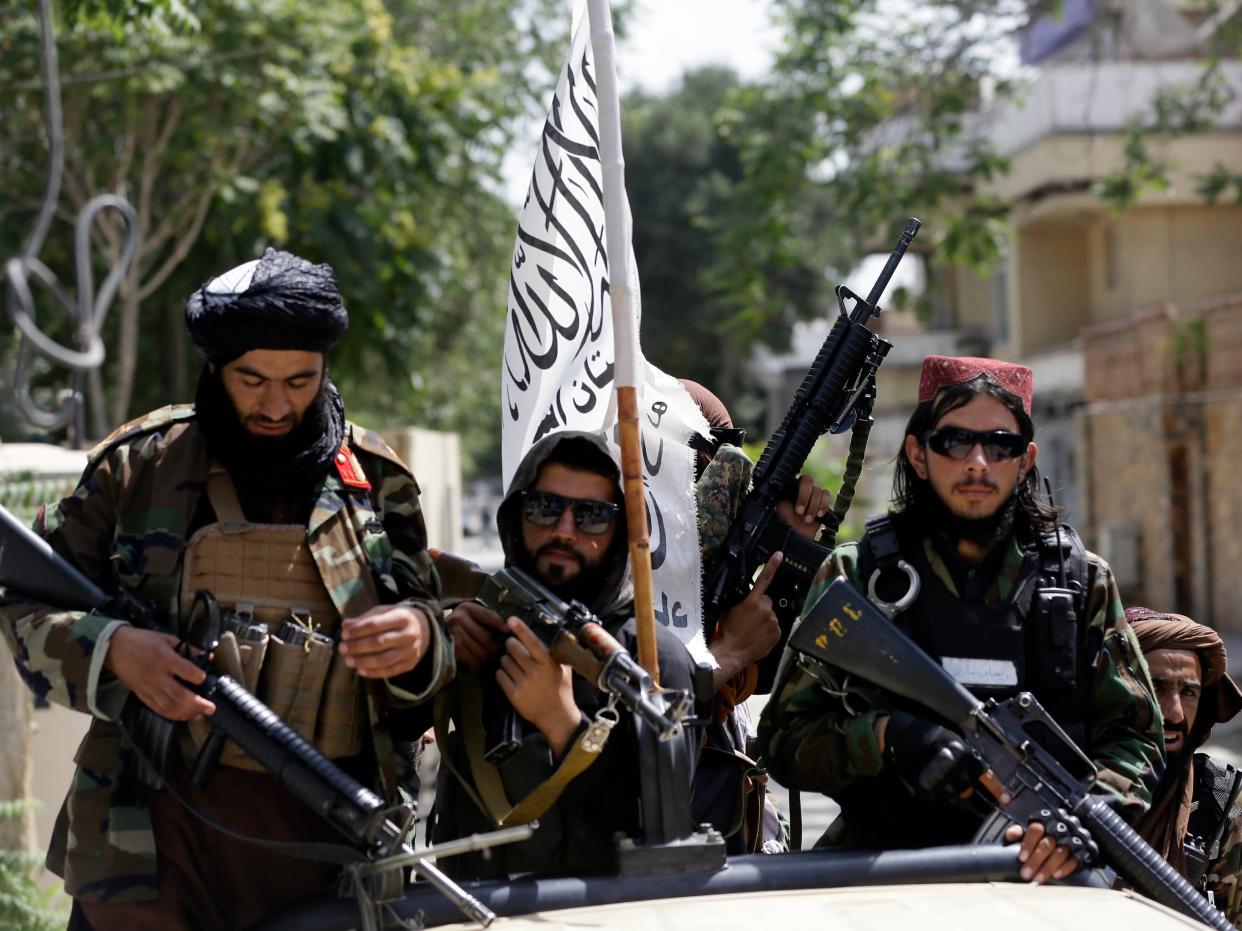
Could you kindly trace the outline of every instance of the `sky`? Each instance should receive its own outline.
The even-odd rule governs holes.
[[[766,0],[636,0],[629,27],[629,35],[617,50],[619,81],[623,91],[638,87],[651,91],[664,91],[675,85],[683,71],[708,63],[728,63],[745,78],[757,77],[768,69],[780,38],[779,30],[771,22],[771,4]]]

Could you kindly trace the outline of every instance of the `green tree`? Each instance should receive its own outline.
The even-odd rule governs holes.
[[[789,209],[805,201],[808,183],[826,189],[839,217],[854,231],[860,247],[880,234],[887,241],[910,213],[922,216],[934,230],[940,259],[986,269],[997,259],[1010,203],[976,193],[981,184],[1009,168],[1005,159],[974,131],[981,107],[1019,95],[1023,86],[1012,54],[1019,34],[1037,18],[1061,13],[1059,0],[930,0],[917,4],[897,0],[771,0],[785,36],[770,78],[738,90],[733,97],[733,128],[746,165],[748,182],[768,193],[767,206],[734,230],[742,243],[761,235],[787,235]],[[1122,208],[1147,188],[1166,185],[1170,166],[1158,157],[1153,141],[1207,129],[1232,98],[1220,77],[1220,59],[1239,55],[1238,18],[1235,12],[1206,52],[1201,78],[1188,86],[1165,88],[1129,133],[1125,164],[1111,176],[1098,180],[1097,193]],[[1220,165],[1199,180],[1199,191],[1207,200],[1242,192],[1242,181],[1232,166]]]
[[[754,174],[748,175],[733,127],[732,99],[743,87],[732,70],[710,66],[686,74],[680,86],[664,96],[633,92],[622,103],[628,193],[635,221],[633,243],[642,283],[644,353],[670,374],[699,381],[717,393],[739,420],[755,412],[754,393],[743,364],[756,342],[780,349],[787,348],[792,326],[798,319],[826,312],[832,300],[829,263],[845,249],[824,193],[807,187],[807,197],[789,207],[776,222],[756,231],[752,223],[763,213],[768,193]]]
[[[496,332],[487,369],[498,359],[505,270],[511,248],[512,222],[497,193],[500,162],[519,120],[544,98],[568,32],[568,18],[556,0],[464,0],[450,5],[426,0],[162,0],[147,10],[134,0],[77,0],[59,31],[68,155],[60,216],[67,221],[99,190],[128,196],[141,218],[142,248],[108,324],[107,406],[96,404],[92,432],[99,433],[150,404],[185,399],[191,389],[181,306],[188,291],[231,264],[253,257],[265,244],[281,245],[336,266],[355,322],[335,361],[337,378],[360,389],[353,406],[377,417],[485,432],[481,393],[439,382],[441,367],[462,375]],[[35,17],[27,13],[5,12],[0,73],[7,141],[0,150],[0,189],[16,193],[0,206],[0,248],[14,253],[27,232],[45,185],[45,133]],[[109,218],[95,227],[99,263],[113,262],[118,248],[118,225]],[[55,268],[71,266],[62,245]]]
[[[36,880],[42,868],[42,857],[23,850],[0,849],[0,925],[11,931],[52,931],[65,927],[68,921],[71,903],[59,884],[46,890],[39,888]],[[19,821],[38,803],[28,800],[0,800],[0,834],[11,822]]]

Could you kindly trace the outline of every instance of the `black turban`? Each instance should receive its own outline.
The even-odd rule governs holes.
[[[301,350],[326,353],[347,329],[348,319],[333,269],[327,264],[316,265],[290,253],[268,248],[259,260],[243,264],[201,286],[186,301],[186,320],[191,340],[208,361],[220,366],[253,349]]]

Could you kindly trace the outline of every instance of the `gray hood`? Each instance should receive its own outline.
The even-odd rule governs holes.
[[[497,526],[505,556],[506,566],[517,563],[523,550],[521,534],[521,493],[533,485],[540,468],[556,446],[563,440],[574,438],[584,439],[596,446],[615,463],[615,454],[603,433],[560,431],[547,435],[533,445],[519,464],[497,514]],[[608,570],[598,592],[586,599],[586,606],[602,619],[624,612],[627,618],[632,613],[633,589],[629,567],[626,525],[622,509],[613,543],[605,559]],[[615,476],[620,487],[620,468]]]

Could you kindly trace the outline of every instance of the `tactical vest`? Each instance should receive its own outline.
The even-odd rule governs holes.
[[[181,617],[188,617],[196,591],[210,591],[226,615],[214,661],[218,672],[231,675],[277,714],[283,721],[330,758],[354,756],[362,750],[366,715],[361,682],[336,651],[341,618],[325,587],[311,553],[303,524],[251,524],[244,517],[233,482],[224,467],[212,462],[206,491],[217,521],[197,529],[186,546],[181,583]],[[245,769],[264,769],[233,742],[227,742],[220,762]],[[192,758],[211,730],[200,718],[190,723],[186,753]]]
[[[1187,881],[1201,891],[1206,891],[1208,866],[1219,857],[1221,845],[1233,821],[1242,815],[1238,797],[1242,789],[1242,772],[1226,762],[1215,759],[1204,753],[1195,753],[1193,760],[1193,781],[1192,808],[1184,841]]]
[[[1022,568],[1008,597],[991,605],[964,601],[950,590],[932,569],[921,539],[901,537],[887,514],[869,519],[857,562],[861,581],[883,602],[898,603],[910,585],[910,570],[917,576],[919,587],[912,602],[894,615],[893,621],[978,698],[1002,700],[1023,691],[1031,691],[1078,744],[1083,744],[1092,668],[1101,644],[1087,633],[1087,555],[1079,536],[1068,526],[1043,535],[1024,549]]]

